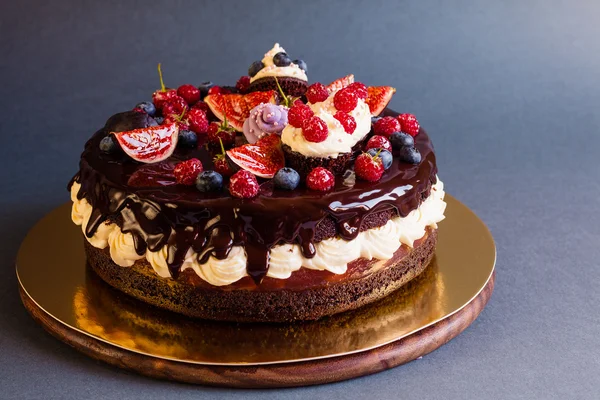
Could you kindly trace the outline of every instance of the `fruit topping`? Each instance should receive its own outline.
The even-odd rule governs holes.
[[[207,116],[205,111],[204,111],[199,108],[192,108],[187,112],[186,117],[190,127],[190,130],[198,134],[204,134],[207,132],[209,124]]]
[[[147,114],[134,111],[128,111],[120,113],[111,116],[106,122],[104,128],[106,132],[117,132],[128,131],[136,129],[149,127],[158,125],[156,120]]]
[[[354,75],[350,74],[342,78],[340,78],[329,84],[327,87],[328,92],[331,93],[335,92],[350,85],[350,84],[354,83]]]
[[[178,115],[188,109],[188,104],[181,96],[176,96],[171,99],[165,101],[162,106],[162,113],[164,117],[174,114]]]
[[[154,163],[162,161],[171,156],[177,144],[179,129],[177,125],[173,123],[168,125],[161,125],[121,132],[111,132],[116,138],[123,151],[134,160],[145,163]]]
[[[343,111],[338,111],[334,114],[334,118],[338,120],[340,122],[344,129],[346,133],[351,134],[355,131],[357,125],[355,119],[349,114]]]
[[[262,103],[271,103],[275,104],[277,96],[275,91],[266,91],[264,92],[253,92],[245,95],[237,94],[225,94],[209,95],[205,98],[205,102],[213,113],[218,119],[223,120],[226,115],[230,125],[236,130],[242,132],[244,121],[248,118],[252,109]]]
[[[297,101],[293,105],[288,112],[288,120],[289,124],[297,128],[301,128],[304,122],[314,115],[312,109],[307,105],[301,102]]]
[[[194,185],[198,176],[203,170],[203,166],[200,160],[194,158],[178,163],[175,167],[173,172],[176,179],[177,183],[190,186]]]
[[[248,76],[241,76],[238,80],[236,84],[236,88],[238,89],[240,93],[245,93],[248,91],[250,84],[250,77]]]
[[[300,181],[300,176],[297,171],[293,169],[288,167],[284,167],[277,172],[274,177],[274,183],[277,188],[285,190],[294,190],[298,185]]]
[[[154,116],[156,112],[156,108],[152,102],[146,101],[144,102],[139,103],[135,106],[134,110],[137,109],[142,111],[151,116]]]
[[[368,96],[365,101],[369,106],[370,111],[372,115],[379,115],[387,106],[396,90],[395,88],[387,86],[383,86],[379,87],[367,87]]]
[[[326,87],[322,84],[317,82],[318,83],[314,83],[307,88],[305,95],[308,101],[313,104],[324,101],[328,98],[329,94]]]
[[[119,148],[118,144],[116,143],[114,138],[113,135],[110,135],[105,137],[99,142],[99,147],[101,151],[107,154],[112,154],[116,153]]]
[[[259,140],[254,144],[248,144],[233,148],[226,152],[231,161],[244,170],[248,171],[257,176],[265,178],[272,178],[278,170],[284,167],[285,163],[284,155],[281,146],[281,142],[278,135],[268,135]]]
[[[415,147],[411,147],[405,146],[407,147],[402,147],[399,151],[399,156],[400,160],[406,163],[415,164],[415,165],[420,163],[422,158],[420,153]]]
[[[222,189],[223,181],[223,177],[219,173],[212,170],[207,170],[209,171],[204,171],[199,174],[196,180],[196,188],[201,192],[213,192],[218,191]]]
[[[222,145],[226,147],[229,147],[233,145],[235,141],[236,132],[228,123],[227,118],[223,123],[213,122],[208,126],[207,133],[207,137],[208,143],[215,146]]]
[[[209,109],[208,105],[204,102],[202,101],[200,101],[198,102],[192,106],[192,109],[199,109],[203,111],[208,115]]]
[[[307,72],[307,65],[305,61],[298,59],[299,60],[294,60],[293,63],[297,65],[299,68],[305,72]]]
[[[394,132],[390,137],[390,141],[392,145],[393,149],[398,150],[403,147],[414,147],[414,140],[412,136],[406,133],[402,132]]]
[[[384,117],[378,120],[373,126],[373,131],[375,135],[381,135],[387,137],[391,137],[392,133],[397,132],[401,130],[400,124],[397,119],[389,116],[388,117]]]
[[[173,124],[177,124],[180,130],[190,130],[189,124],[187,120],[188,119],[184,119],[186,112],[185,108],[180,114],[175,114],[173,113],[165,117],[163,123],[165,125]]]
[[[210,81],[204,81],[206,82],[202,82],[198,87],[198,88],[200,92],[201,99],[207,96],[210,89],[214,86],[216,85]]]
[[[231,176],[230,181],[229,190],[232,196],[239,198],[253,198],[258,194],[260,187],[256,178],[253,174],[245,170],[240,170]]]
[[[161,109],[164,102],[173,98],[177,96],[176,90],[167,88],[165,87],[162,75],[161,65],[159,62],[158,66],[158,70],[161,88],[153,93],[152,98],[154,104],[156,108]]]
[[[384,170],[383,162],[378,152],[374,155],[367,153],[363,153],[358,156],[355,161],[355,172],[357,176],[361,179],[371,182],[375,182],[379,180],[383,174]]]
[[[289,66],[292,62],[289,56],[284,52],[279,52],[273,56],[273,62],[275,66],[282,67]]]
[[[303,135],[306,140],[310,142],[316,142],[314,143],[322,142],[327,139],[328,135],[328,128],[326,123],[319,117],[314,115],[306,120],[303,125]]]
[[[129,178],[127,184],[133,187],[154,187],[175,185],[177,183],[173,173],[174,167],[174,163],[168,161],[165,161],[153,164],[146,164],[139,167],[134,172]]]
[[[264,68],[264,65],[262,61],[254,61],[250,66],[248,70],[248,74],[250,77],[254,77],[260,70]]]
[[[400,123],[403,132],[407,133],[413,137],[417,135],[419,131],[420,126],[416,118],[413,114],[404,113],[398,116],[398,120]]]
[[[386,137],[379,135],[373,135],[368,141],[366,145],[365,150],[374,149],[384,149],[390,151],[392,151],[392,146],[390,142]]]
[[[177,90],[177,94],[186,101],[187,104],[191,106],[200,100],[201,95],[200,90],[196,87],[190,84],[185,84],[180,86]]]
[[[334,105],[337,110],[343,111],[349,113],[355,109],[358,103],[358,98],[356,93],[351,89],[345,88],[336,92],[334,96]]]
[[[180,130],[179,133],[178,141],[178,145],[181,147],[188,148],[195,148],[197,147],[198,139],[196,133],[193,132],[189,130]]]
[[[347,89],[354,91],[358,98],[363,99],[361,100],[366,100],[368,96],[368,91],[366,86],[362,83],[358,82],[350,83],[347,87]]]
[[[327,191],[333,188],[335,184],[335,178],[333,174],[328,170],[322,167],[316,167],[309,173],[306,179],[306,183],[308,188],[313,190],[322,191]]]
[[[391,152],[383,149],[378,149],[372,148],[367,151],[367,153],[373,157],[377,156],[378,155],[381,159],[385,170],[389,169],[391,167],[393,160],[393,156]]]
[[[214,170],[221,174],[222,176],[229,177],[235,172],[232,167],[228,159],[222,142],[220,140],[221,153],[218,154],[213,158]]]

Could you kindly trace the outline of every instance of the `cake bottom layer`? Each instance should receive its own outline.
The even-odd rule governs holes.
[[[229,290],[218,287],[199,287],[174,280],[159,277],[147,263],[137,263],[130,267],[121,267],[113,262],[108,252],[94,247],[84,240],[88,263],[93,270],[106,282],[117,289],[147,303],[191,317],[223,321],[248,322],[288,322],[298,320],[315,320],[323,317],[358,308],[383,298],[418,276],[427,267],[433,256],[437,239],[437,230],[428,229],[426,235],[416,243],[414,248],[407,252],[403,245],[382,268],[359,278],[340,279],[333,283],[304,290]]]

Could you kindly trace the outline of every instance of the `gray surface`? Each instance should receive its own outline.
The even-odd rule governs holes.
[[[195,3],[172,2],[150,7],[148,1],[130,5],[51,2],[6,2],[0,6],[0,128],[2,135],[0,179],[0,247],[0,398],[140,398],[149,399],[215,397],[284,399],[307,398],[426,398],[580,399],[599,398],[599,309],[600,170],[598,159],[600,144],[600,31],[598,2],[540,1],[489,2],[485,5],[429,1],[406,5],[389,2],[329,2],[319,5],[271,1]],[[471,207],[489,226],[498,244],[497,288],[488,307],[468,330],[447,345],[420,360],[373,376],[317,387],[270,391],[231,391],[155,381],[92,361],[49,336],[31,320],[19,302],[13,264],[18,245],[28,230],[45,213],[68,199],[65,185],[77,168],[78,156],[87,137],[111,115],[149,97],[158,84],[154,65],[162,60],[168,84],[235,81],[250,62],[264,53],[278,39],[292,55],[307,59],[311,79],[327,82],[350,71],[367,84],[390,84],[399,89],[391,104],[397,110],[414,112],[433,137],[439,159],[440,174],[450,192]]]

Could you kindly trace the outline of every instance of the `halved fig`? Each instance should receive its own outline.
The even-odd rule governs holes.
[[[396,90],[395,88],[387,86],[379,86],[377,87],[367,87],[368,96],[365,101],[368,105],[370,109],[371,115],[376,116],[380,114],[387,106]]]
[[[328,91],[330,94],[343,88],[349,85],[354,82],[354,76],[355,75],[351,74],[344,77],[338,79],[332,82],[326,87]]]
[[[272,178],[278,170],[285,166],[285,161],[283,152],[281,148],[281,144],[280,137],[275,134],[271,134],[262,138],[254,144],[248,144],[233,148],[227,151],[228,158],[241,168],[248,171],[257,176],[265,178]]]
[[[161,125],[120,132],[110,132],[116,137],[117,141],[125,153],[134,160],[144,163],[156,163],[164,160],[170,157],[173,153],[177,145],[179,129],[176,123],[165,125]]]
[[[241,132],[243,129],[243,124],[250,114],[250,110],[259,104],[264,103],[276,103],[276,91],[267,91],[265,92],[255,92],[244,95],[238,94],[215,94],[206,96],[204,100],[214,115],[222,121],[226,118],[231,126],[237,131]]]

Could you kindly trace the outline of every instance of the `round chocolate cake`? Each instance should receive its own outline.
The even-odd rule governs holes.
[[[348,76],[326,86],[315,82],[300,100],[278,83],[278,91],[255,91],[246,76],[239,79],[236,89],[207,85],[181,85],[177,90],[165,88],[161,77],[161,88],[153,93],[153,101],[138,104],[133,110],[114,115],[86,144],[78,171],[69,186],[73,203],[72,222],[82,226],[89,265],[108,284],[134,297],[164,309],[194,317],[216,320],[271,322],[311,320],[357,308],[386,296],[423,272],[433,256],[437,237],[437,222],[442,220],[445,207],[443,185],[438,179],[434,151],[429,137],[411,114],[399,114],[385,108],[395,90],[388,87],[368,87]],[[273,58],[269,74],[289,73],[288,55],[277,45],[264,56]],[[258,61],[248,71],[258,76]],[[306,69],[306,63],[296,59],[297,65]]]

